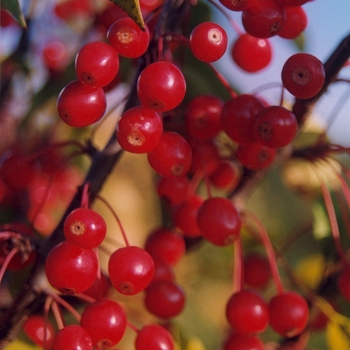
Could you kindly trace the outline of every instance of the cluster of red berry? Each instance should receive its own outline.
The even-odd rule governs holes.
[[[134,104],[129,103],[117,122],[113,136],[123,151],[146,156],[149,164],[157,176],[157,193],[169,215],[169,223],[149,233],[144,247],[130,245],[124,232],[125,246],[113,251],[108,258],[108,276],[103,275],[97,251],[106,238],[107,226],[103,217],[89,206],[88,192],[83,192],[80,206],[65,217],[63,226],[64,240],[52,248],[46,257],[45,270],[47,280],[56,291],[46,289],[42,291],[52,305],[45,304],[44,311],[52,309],[59,329],[57,333],[47,317],[29,316],[24,328],[26,335],[45,349],[110,349],[121,341],[128,327],[136,331],[135,350],[175,350],[175,341],[164,323],[183,312],[186,302],[186,292],[176,278],[175,267],[189,246],[204,242],[220,247],[234,245],[233,291],[226,303],[226,319],[230,329],[222,348],[226,350],[238,349],[263,350],[265,345],[259,336],[270,326],[275,333],[285,338],[299,337],[309,323],[309,309],[307,299],[297,292],[282,287],[274,252],[266,231],[258,219],[232,200],[233,194],[244,181],[244,175],[267,169],[275,160],[280,150],[291,145],[298,133],[298,119],[291,109],[280,104],[270,105],[256,94],[236,93],[211,64],[224,56],[228,47],[228,34],[218,23],[205,21],[195,26],[187,36],[162,31],[151,22],[158,18],[160,2],[156,2],[146,10],[149,16],[143,30],[130,18],[119,14],[106,18],[112,11],[103,13],[97,21],[108,23],[104,41],[95,41],[82,46],[75,58],[75,79],[63,88],[57,99],[58,114],[67,125],[78,128],[91,126],[103,119],[107,106],[106,92],[118,76],[121,57],[132,60],[140,58],[140,72],[135,81]],[[246,72],[255,72],[264,68],[270,63],[272,51],[268,38],[276,35],[293,40],[306,28],[307,18],[302,5],[310,0],[219,0],[226,10],[241,11],[244,30],[232,46],[232,59]],[[35,221],[40,213],[45,213],[41,203],[52,195],[49,190],[38,193],[39,185],[44,181],[53,182],[52,175],[60,165],[40,164],[40,171],[34,171],[32,165],[36,159],[15,154],[2,162],[0,172],[0,200],[7,199],[18,190],[26,188],[31,204],[28,216],[38,231],[43,231]],[[321,61],[308,53],[297,53],[286,61],[281,72],[282,87],[298,99],[311,99],[318,95],[325,84],[325,70]],[[25,267],[36,259],[35,252],[28,248],[33,233],[15,224],[0,226],[1,240],[7,244],[0,245],[0,281],[6,267],[10,270]],[[231,96],[226,100],[213,94],[199,94],[187,99],[187,77],[177,53],[184,46],[193,59],[201,61],[213,70]],[[110,287],[123,296],[141,295],[145,308],[159,323],[142,322],[140,329],[130,322],[124,305],[106,295]],[[266,256],[244,256],[241,239],[242,228],[262,241]],[[90,8],[87,1],[68,0],[55,7],[57,15],[66,19],[69,5],[80,13],[88,13]],[[53,70],[60,70],[63,64],[50,58],[59,47],[45,47],[46,65]],[[339,277],[339,290],[349,299],[350,270],[345,270]],[[275,282],[277,293],[267,302],[260,291],[271,279]],[[76,317],[75,324],[66,325],[57,305],[63,306]],[[67,301],[73,296],[85,301],[81,316]],[[59,196],[60,188],[51,183],[47,188],[57,188],[55,202]],[[14,173],[25,173],[31,176],[17,178]],[[40,327],[43,331],[40,337],[35,335]],[[86,180],[84,191],[90,186]]]

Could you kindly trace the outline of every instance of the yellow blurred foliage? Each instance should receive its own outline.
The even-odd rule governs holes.
[[[15,341],[6,347],[5,348],[4,350],[40,350],[40,348],[34,345],[31,345],[27,343],[23,343],[25,342],[19,340]]]
[[[326,331],[326,337],[328,346],[330,350],[349,350],[350,348],[350,334],[348,333],[350,329],[345,330],[339,323],[332,321],[328,323]]]
[[[186,350],[205,350],[205,348],[203,344],[200,339],[196,337],[191,337],[193,338],[190,338],[185,349]]]
[[[295,272],[297,276],[305,285],[311,289],[315,289],[320,283],[322,279],[325,267],[326,262],[324,258],[321,254],[314,254],[307,257],[300,261],[296,267]]]

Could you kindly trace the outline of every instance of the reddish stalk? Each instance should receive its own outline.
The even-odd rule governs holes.
[[[197,170],[194,174],[188,186],[187,194],[187,198],[188,197],[196,193],[196,191],[204,176],[204,174],[202,170]]]
[[[61,329],[65,327],[65,325],[63,319],[61,309],[60,310],[59,306],[55,300],[53,300],[51,307],[53,313],[57,324],[58,329]]]
[[[4,260],[2,266],[1,264],[0,273],[0,284],[1,282],[3,277],[8,266],[11,261],[11,260],[15,254],[19,251],[19,249],[18,247],[14,247],[8,254]]]
[[[268,234],[266,230],[258,218],[252,213],[247,211],[242,211],[242,217],[246,221],[250,220],[253,224],[257,230],[257,232],[264,246],[269,262],[272,275],[277,292],[280,294],[284,292],[283,286],[279,272],[276,258],[273,247],[269,238]],[[253,237],[256,238],[256,236],[254,233]]]
[[[90,304],[95,302],[96,300],[96,299],[87,295],[83,293],[79,293],[81,294],[76,294],[75,296],[80,299]]]
[[[335,246],[338,255],[344,267],[345,266],[349,266],[349,264],[344,254],[341,243],[340,238],[339,225],[338,227],[337,219],[332,200],[330,192],[328,188],[325,184],[326,183],[322,183],[321,187],[323,198],[325,203],[328,216],[331,228],[331,231]]]
[[[48,296],[45,301],[44,308],[44,333],[43,346],[44,350],[50,350],[48,349],[47,348],[47,331],[48,317],[49,311],[53,301],[53,298],[50,296]]]
[[[56,302],[61,305],[69,311],[75,318],[79,323],[81,318],[81,317],[79,313],[67,302],[57,294],[56,293],[49,290],[44,290],[43,292],[49,296],[51,296],[55,302],[56,300]]]
[[[343,194],[346,200],[348,206],[350,209],[350,190],[345,180],[342,175],[337,172],[336,173],[338,177],[342,188]]]
[[[237,94],[230,85],[229,83],[222,74],[217,71],[212,64],[208,63],[208,65],[212,70],[215,74],[218,79],[221,83],[226,89],[232,98],[236,98],[238,96]]]
[[[139,329],[134,325],[128,321],[127,323],[128,327],[132,328],[131,329],[137,333],[139,332]]]
[[[101,275],[100,262],[98,251],[98,248],[97,246],[94,250],[95,253],[97,258],[98,266],[97,274],[96,278],[100,283],[101,279]],[[102,292],[100,288],[99,291],[99,298],[102,298]]]
[[[236,293],[241,291],[242,287],[242,282],[244,277],[243,264],[242,265],[243,257],[242,240],[240,234],[236,239],[233,244],[234,251],[233,270],[233,293]]]
[[[121,231],[124,241],[126,245],[126,246],[130,246],[130,244],[127,237],[126,233],[121,222],[121,221],[118,216],[115,212],[114,210],[111,206],[104,198],[99,195],[97,195],[96,198],[103,202],[106,205],[113,215],[117,222]]]
[[[89,184],[88,182],[84,184],[83,187],[81,202],[81,207],[84,208],[89,208],[89,193],[88,195],[89,189]]]

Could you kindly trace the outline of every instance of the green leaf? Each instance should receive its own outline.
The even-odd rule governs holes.
[[[10,12],[11,14],[19,24],[21,26],[24,28],[27,28],[27,25],[19,4],[18,0],[1,0],[1,8],[2,8]]]
[[[111,0],[111,1],[119,6],[128,14],[130,18],[132,18],[139,27],[143,30],[145,30],[145,26],[140,7],[139,0]]]
[[[305,48],[306,40],[305,35],[306,34],[302,33],[300,35],[293,40],[294,44],[296,45],[299,50],[303,51]]]

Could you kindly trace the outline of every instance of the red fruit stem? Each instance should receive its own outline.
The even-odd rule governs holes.
[[[285,89],[283,85],[281,89],[281,94],[280,99],[279,106],[283,106],[284,98]]]
[[[2,264],[0,270],[0,284],[1,282],[3,277],[10,262],[13,257],[19,250],[19,248],[18,247],[14,247],[7,255]]]
[[[80,142],[76,141],[63,141],[65,142],[61,142],[50,145],[47,147],[36,152],[29,157],[29,161],[34,161],[43,156],[48,155],[56,149],[60,149],[71,146],[75,146],[79,149],[78,156],[87,152],[87,147],[81,144]]]
[[[63,319],[62,315],[61,310],[59,307],[59,306],[56,301],[53,300],[51,306],[52,311],[54,315],[55,319],[58,329],[60,329],[64,328],[65,325]]]
[[[111,206],[104,198],[99,195],[97,195],[96,198],[102,201],[108,208],[109,209],[116,220],[121,231],[124,241],[126,245],[126,246],[130,246],[130,244],[127,237],[126,233],[121,222],[121,221],[118,216],[115,212],[113,208]]]
[[[47,295],[52,297],[54,301],[61,305],[65,308],[75,317],[78,322],[80,322],[81,317],[79,313],[67,302],[56,293],[52,291],[48,290],[44,290],[44,293]]]
[[[89,208],[89,184],[88,182],[83,185],[83,188],[81,200],[81,207],[84,208]]]
[[[208,63],[208,65],[212,70],[221,83],[226,89],[231,96],[232,98],[236,98],[238,96],[237,94],[230,85],[228,81],[225,79],[223,75],[216,70],[212,64]]]
[[[83,293],[78,293],[80,294],[76,294],[75,296],[80,299],[88,303],[90,303],[90,304],[95,302],[96,300],[96,299],[88,295]],[[102,296],[103,295],[99,296],[102,297]]]
[[[100,263],[98,247],[97,246],[94,250],[95,253],[97,258],[98,266],[97,274],[96,279],[97,280],[100,282],[101,280],[101,274]],[[100,288],[98,290],[100,300],[102,297],[102,290]]]
[[[350,210],[350,190],[345,180],[342,175],[337,172],[336,173],[338,177],[342,188],[343,194],[344,195],[349,208]]]
[[[198,187],[202,180],[204,176],[204,174],[202,170],[200,169],[196,171],[190,181],[187,191],[187,198],[188,198],[194,194],[196,193]]]
[[[128,321],[127,323],[128,327],[129,327],[134,331],[137,333],[139,332],[139,329],[133,324]]]
[[[52,305],[53,299],[51,296],[47,296],[44,306],[44,333],[43,346],[44,350],[48,350],[47,347],[47,326],[49,321],[48,320],[49,311]],[[56,315],[54,313],[54,315],[56,319]],[[61,319],[62,321],[62,316],[60,316]],[[58,325],[60,324],[58,323],[57,323]]]
[[[244,211],[242,213],[242,218],[244,218],[252,221],[257,230],[257,232],[262,242],[266,252],[269,262],[272,275],[275,285],[276,289],[279,294],[283,294],[284,290],[283,286],[279,272],[276,258],[273,247],[270,240],[267,232],[263,225],[260,221],[257,216],[255,216],[252,212]],[[256,234],[253,234],[253,237],[256,238]],[[254,229],[252,233],[254,233]]]
[[[242,240],[240,234],[236,239],[233,244],[234,251],[233,270],[233,293],[236,293],[241,291],[242,287],[242,283],[244,278],[243,263],[243,257]]]
[[[326,184],[322,182],[321,187],[322,193],[326,207],[327,212],[331,228],[331,231],[335,246],[338,255],[344,267],[350,267],[350,265],[347,260],[344,254],[341,243],[340,238],[339,225],[338,227],[337,219],[332,200],[330,192]]]

